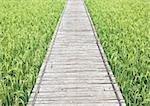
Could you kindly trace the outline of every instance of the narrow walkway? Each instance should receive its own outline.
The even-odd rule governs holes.
[[[125,104],[121,94],[118,88],[112,73],[107,66],[107,62],[105,62],[105,58],[103,57],[103,53],[100,46],[98,45],[96,36],[90,20],[90,18],[82,0],[68,0],[67,4],[60,22],[59,26],[56,31],[55,39],[53,39],[53,42],[50,48],[49,48],[47,57],[42,67],[40,72],[39,77],[33,90],[29,101],[28,106],[125,106]]]

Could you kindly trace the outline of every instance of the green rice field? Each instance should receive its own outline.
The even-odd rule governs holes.
[[[120,87],[124,97],[127,106],[150,106],[150,1],[148,0],[85,0],[85,1],[94,24],[95,25],[98,36],[106,54],[110,65],[117,81]]]
[[[36,80],[42,63],[46,53],[53,34],[65,4],[65,0],[0,0],[0,106],[23,106],[27,105],[30,95]],[[84,0],[87,7],[97,32],[97,34],[105,52],[112,70],[125,100],[127,106],[150,106],[150,1],[148,0]]]
[[[29,97],[37,76],[44,57],[53,33],[54,31],[65,3],[65,0],[0,0],[0,106],[23,106],[27,104]]]

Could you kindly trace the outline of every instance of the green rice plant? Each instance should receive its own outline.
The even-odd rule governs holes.
[[[148,0],[85,0],[85,1],[94,24],[99,38],[103,47],[113,72],[122,92],[127,105],[130,106],[150,106],[150,1]]]
[[[41,65],[43,61],[43,59],[46,53],[48,46],[57,23],[64,6],[65,2],[65,0],[0,0],[0,106],[23,106],[27,104],[30,94],[38,74]]]

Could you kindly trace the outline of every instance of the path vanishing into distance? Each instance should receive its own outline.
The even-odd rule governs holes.
[[[53,37],[52,41],[45,59],[40,71],[38,78],[31,95],[29,101],[28,106],[125,106],[125,103],[121,93],[115,81],[115,79],[109,67],[102,48],[98,41],[96,33],[90,18],[87,10],[82,0],[68,0],[68,1],[62,15]]]

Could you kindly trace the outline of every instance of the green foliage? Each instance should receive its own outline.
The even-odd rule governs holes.
[[[98,35],[112,69],[118,83],[120,87],[124,97],[127,105],[130,106],[150,106],[150,2],[147,0],[85,0],[85,2],[87,6],[95,26]]]
[[[61,12],[62,12],[64,4],[65,4],[65,0],[0,0],[0,106],[2,105],[9,106],[16,105],[14,106],[26,105],[37,76],[44,57],[46,53],[46,51],[48,47],[49,42],[54,31],[59,18]]]

